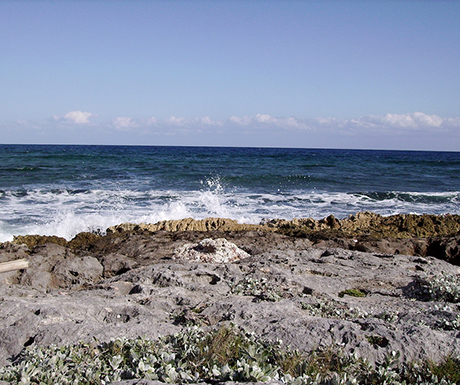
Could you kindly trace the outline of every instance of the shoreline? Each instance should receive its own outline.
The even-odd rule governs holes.
[[[218,232],[241,232],[256,231],[264,233],[276,233],[291,237],[308,239],[316,247],[334,247],[367,252],[378,252],[390,254],[403,254],[422,257],[432,256],[460,266],[460,215],[454,214],[435,215],[427,214],[400,214],[384,216],[370,212],[360,212],[342,219],[338,219],[331,215],[322,219],[302,218],[289,220],[279,219],[264,220],[259,224],[244,224],[228,218],[208,218],[199,220],[191,218],[176,220],[166,220],[151,224],[147,223],[124,223],[107,228],[105,232],[81,232],[70,240],[56,236],[29,235],[15,236],[11,244],[25,244],[31,248],[47,243],[54,243],[75,250],[92,248],[94,244],[106,239],[132,234],[155,233],[161,231],[170,233],[191,232],[203,233]]]
[[[268,341],[283,340],[283,347],[309,354],[319,348],[337,348],[346,355],[355,354],[378,366],[394,351],[401,353],[400,363],[460,356],[460,319],[458,315],[460,291],[458,255],[449,262],[429,255],[409,254],[404,250],[426,251],[433,242],[444,243],[444,252],[458,248],[460,237],[458,232],[451,236],[435,236],[459,221],[459,216],[396,216],[390,220],[372,213],[362,213],[342,221],[329,217],[319,221],[269,222],[244,228],[231,228],[236,222],[220,218],[160,222],[154,225],[119,225],[105,235],[81,233],[70,241],[55,237],[26,236],[0,245],[0,262],[25,258],[29,264],[29,268],[0,274],[0,366],[11,365],[24,349],[36,349],[53,345],[61,346],[93,341],[110,341],[118,337],[152,339],[183,332],[191,325],[207,331],[233,325]],[[391,224],[399,223],[400,229],[432,229],[430,238],[377,238],[364,232],[377,227],[388,231],[393,231]],[[360,234],[347,229],[359,223]]]

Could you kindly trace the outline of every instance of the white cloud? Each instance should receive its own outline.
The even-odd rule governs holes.
[[[185,118],[183,117],[179,117],[171,116],[165,120],[165,123],[170,125],[177,126],[181,126],[181,127],[186,125],[190,122]]]
[[[252,120],[252,117],[246,116],[241,117],[235,116],[231,116],[229,119],[230,121],[239,125],[247,126],[247,125],[251,124]]]
[[[267,114],[257,114],[254,119],[258,122],[261,123],[273,123],[277,124],[278,122],[279,121],[275,118]]]
[[[149,126],[153,126],[158,124],[158,119],[154,118],[156,117],[152,117],[150,118],[146,121],[146,125]]]
[[[312,118],[278,117],[267,114],[255,114],[251,116],[231,116],[225,119],[213,120],[210,116],[155,118],[116,117],[115,119],[103,122],[94,122],[92,118],[97,115],[89,112],[71,111],[61,116],[53,116],[54,120],[36,121],[19,120],[12,122],[0,122],[0,130],[6,142],[60,142],[79,143],[83,141],[105,142],[107,137],[111,141],[121,143],[131,142],[136,143],[177,143],[182,144],[217,143],[226,143],[230,140],[233,144],[244,145],[279,145],[338,146],[388,148],[437,149],[458,151],[458,139],[460,135],[460,117],[449,118],[417,112],[401,114],[390,113],[381,115],[370,115],[347,119],[333,118]],[[253,142],[244,142],[249,138]],[[393,140],[397,135],[398,141]]]
[[[132,128],[137,127],[137,124],[132,117],[118,117],[114,119],[113,119],[112,123],[115,128],[120,130],[124,130]]]
[[[393,114],[389,113],[382,116],[378,116],[372,115],[351,120],[345,123],[350,123],[356,127],[369,128],[381,130],[431,130],[444,129],[448,126],[459,126],[459,119],[448,119],[435,115],[429,115],[419,112],[413,112],[415,113],[397,114]]]
[[[195,118],[195,122],[201,125],[208,126],[222,126],[222,122],[212,120],[209,116],[206,116],[202,117],[197,117]]]
[[[89,112],[84,112],[77,110],[79,111],[71,111],[62,116],[54,116],[54,119],[60,121],[71,124],[89,124],[90,122],[90,118],[94,117],[97,115]]]
[[[257,114],[254,116],[242,116],[244,117],[231,116],[229,119],[230,121],[239,125],[246,126],[253,125],[261,128],[269,126],[283,128],[287,129],[292,128],[305,129],[309,129],[311,128],[310,124],[306,121],[299,120],[295,118],[291,117],[287,118],[280,118],[272,116],[268,114]]]
[[[198,116],[194,118],[190,119],[182,117],[172,116],[168,118],[163,120],[155,120],[155,124],[158,125],[164,124],[169,126],[178,127],[188,127],[199,128],[205,126],[222,126],[223,124],[222,122],[213,120],[208,116]]]
[[[163,119],[152,117],[147,119],[127,117],[118,117],[112,120],[110,126],[118,130],[129,130],[135,128],[155,127],[172,130],[177,129],[181,132],[188,130],[192,131],[209,129],[213,127],[227,128],[236,127],[260,130],[268,129],[303,130],[308,130],[320,132],[355,133],[380,133],[378,134],[416,131],[435,132],[460,129],[460,118],[446,118],[436,115],[431,115],[420,112],[400,114],[389,113],[384,115],[371,115],[358,117],[350,119],[326,118],[318,118],[300,119],[292,117],[277,117],[267,114],[256,114],[252,116],[232,116],[223,120],[214,120],[209,116],[199,116],[192,118],[173,116]],[[92,123],[90,119],[98,115],[89,112],[71,111],[62,116],[53,116],[57,122],[75,125],[87,125]]]

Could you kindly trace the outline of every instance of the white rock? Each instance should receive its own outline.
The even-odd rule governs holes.
[[[228,263],[237,261],[249,257],[249,254],[224,238],[214,239],[207,238],[198,243],[189,243],[180,247],[175,250],[173,258],[178,260],[206,262],[211,263]]]

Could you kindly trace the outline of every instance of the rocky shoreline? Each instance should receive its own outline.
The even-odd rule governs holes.
[[[365,358],[372,363],[382,362],[393,351],[399,352],[404,362],[460,356],[460,270],[460,215],[430,216],[403,215],[384,217],[371,213],[360,213],[341,221],[331,216],[319,221],[311,219],[265,221],[259,225],[245,225],[226,219],[166,221],[155,224],[124,224],[108,229],[106,234],[81,233],[69,241],[57,237],[21,236],[0,245],[0,263],[27,258],[30,268],[0,274],[0,366],[8,365],[27,347],[71,344],[96,338],[103,342],[121,336],[154,338],[175,333],[191,325],[209,329],[229,324],[236,325],[268,341],[282,339],[284,346],[306,352],[321,348],[333,348]]]

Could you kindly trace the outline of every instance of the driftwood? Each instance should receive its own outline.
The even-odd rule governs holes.
[[[29,266],[29,262],[27,260],[23,259],[18,259],[20,260],[16,260],[7,262],[0,263],[0,273],[2,272],[6,272],[16,270],[25,269]]]

